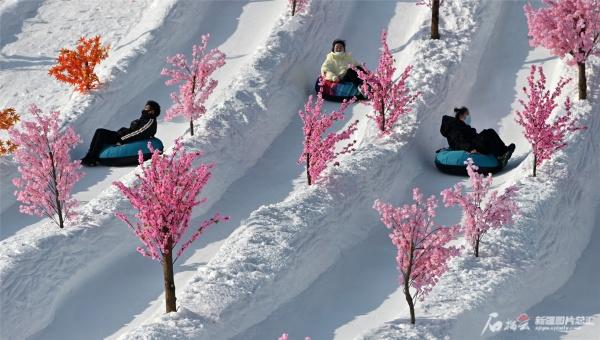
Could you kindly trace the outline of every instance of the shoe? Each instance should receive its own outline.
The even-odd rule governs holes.
[[[514,143],[512,143],[507,147],[507,151],[502,155],[498,157],[498,161],[502,164],[502,167],[505,167],[507,165],[508,161],[511,157],[516,147]]]
[[[93,167],[97,165],[98,165],[98,161],[85,157],[80,160],[80,161],[83,166],[89,167]]]

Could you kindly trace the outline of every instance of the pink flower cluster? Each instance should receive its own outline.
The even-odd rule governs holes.
[[[182,115],[189,119],[190,121],[201,117],[206,111],[204,104],[219,82],[209,77],[219,68],[225,64],[225,55],[217,49],[212,49],[206,52],[208,41],[210,34],[202,35],[202,41],[200,45],[194,45],[192,49],[192,59],[189,63],[184,54],[179,54],[167,58],[167,62],[173,66],[173,70],[165,68],[161,71],[161,75],[171,77],[164,84],[169,85],[181,84],[179,87],[179,93],[174,92],[170,94],[173,101],[173,106],[167,110],[166,119],[169,120],[175,117]]]
[[[411,65],[406,67],[399,79],[392,80],[396,69],[394,65],[394,59],[387,43],[387,33],[384,29],[381,34],[381,52],[377,69],[373,72],[367,70],[363,71],[355,69],[359,77],[364,81],[361,89],[366,95],[369,100],[369,103],[373,108],[376,114],[368,117],[374,119],[381,133],[385,135],[393,132],[392,128],[401,116],[410,112],[413,102],[417,99],[420,94],[411,92],[407,85],[408,78],[412,69]]]
[[[304,143],[304,147],[297,164],[306,164],[307,168],[307,177],[309,186],[318,179],[321,173],[338,155],[354,151],[352,147],[356,141],[351,142],[339,152],[335,153],[335,147],[338,142],[348,139],[357,129],[358,121],[351,123],[346,129],[339,133],[335,133],[331,132],[324,136],[326,132],[336,121],[344,119],[343,113],[354,100],[343,102],[338,110],[333,112],[329,115],[323,114],[322,109],[324,101],[320,92],[317,96],[316,102],[313,107],[313,96],[310,96],[304,108],[299,114],[303,121]]]
[[[303,13],[307,8],[310,0],[288,0],[288,1],[291,11],[292,17],[296,14]]]
[[[463,225],[466,239],[473,248],[476,256],[479,254],[479,247],[480,241],[483,235],[490,230],[499,228],[504,225],[512,223],[513,217],[519,210],[514,200],[517,190],[515,186],[511,186],[505,189],[504,193],[499,195],[497,191],[490,192],[492,181],[492,175],[485,176],[476,172],[477,168],[470,157],[467,161],[467,170],[472,188],[470,192],[463,194],[463,186],[460,182],[452,188],[445,189],[441,193],[446,207],[457,205],[461,206],[463,210],[465,218]]]
[[[516,120],[524,129],[524,133],[527,140],[531,143],[535,159],[535,166],[539,166],[546,160],[550,158],[557,150],[566,146],[565,140],[567,133],[583,129],[586,127],[578,125],[578,121],[572,117],[570,99],[567,97],[564,104],[566,113],[555,119],[553,122],[549,122],[551,114],[557,106],[556,100],[561,93],[563,88],[571,79],[561,79],[553,91],[546,90],[546,78],[541,66],[537,67],[532,64],[528,80],[528,88],[523,87],[523,91],[529,100],[526,102],[521,99],[519,101],[524,108],[520,111],[516,111],[517,116]],[[536,70],[539,74],[539,79],[536,80]]]
[[[17,167],[21,177],[13,179],[13,183],[18,189],[15,193],[17,200],[23,203],[20,207],[20,211],[27,214],[50,217],[60,228],[64,227],[64,221],[74,217],[74,209],[79,203],[71,197],[71,191],[76,182],[84,175],[79,170],[81,166],[79,161],[71,161],[69,151],[82,141],[70,126],[61,133],[60,129],[59,111],[54,111],[49,114],[45,114],[35,105],[31,105],[28,112],[34,117],[34,121],[26,121],[21,123],[22,129],[14,127],[9,131],[10,139],[19,146],[14,153],[14,157],[19,166]]]
[[[278,339],[279,340],[288,340],[289,338],[288,334],[287,333],[283,333]],[[311,340],[311,338],[309,337],[305,337],[305,340]]]
[[[437,200],[433,195],[425,201],[419,188],[413,188],[413,198],[415,203],[398,207],[376,200],[373,207],[379,212],[383,223],[392,232],[388,235],[397,249],[396,263],[400,274],[401,285],[408,279],[408,285],[416,289],[413,299],[422,298],[435,286],[440,276],[446,271],[448,260],[459,253],[457,247],[446,247],[447,243],[453,239],[459,230],[459,226],[444,227],[434,222],[437,206]]]
[[[170,253],[188,229],[192,210],[195,206],[205,202],[206,198],[198,200],[196,198],[208,181],[214,164],[201,165],[194,168],[192,163],[202,154],[198,152],[186,153],[180,140],[177,140],[171,155],[163,155],[157,150],[153,150],[150,166],[143,166],[143,154],[139,152],[139,162],[142,167],[142,175],[137,175],[138,181],[130,188],[119,182],[113,182],[129,200],[134,208],[139,211],[135,215],[139,222],[133,224],[124,213],[116,213],[117,217],[127,223],[142,242],[146,248],[138,247],[138,252],[155,260],[161,260],[164,254]],[[177,254],[177,258],[197,239],[208,226],[229,219],[217,213],[212,218],[201,223],[198,228],[187,241],[183,242]]]
[[[598,43],[600,42],[600,3],[595,0],[543,0],[547,7],[537,9],[528,4],[524,6],[531,38],[530,43],[532,47],[541,45],[550,50],[553,54],[562,58],[569,56],[567,63],[571,65],[578,63],[584,63],[591,54],[599,55]]]

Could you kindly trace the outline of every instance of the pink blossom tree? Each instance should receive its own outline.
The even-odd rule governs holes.
[[[440,39],[439,30],[439,9],[442,4],[444,0],[417,0],[416,5],[430,7],[432,11],[431,28],[431,39]]]
[[[289,338],[288,334],[287,333],[283,333],[278,339],[279,340],[288,340]],[[311,338],[309,337],[305,337],[305,340],[311,340]]]
[[[445,189],[441,193],[446,207],[457,205],[461,206],[465,215],[463,224],[466,238],[473,249],[475,257],[479,257],[479,248],[482,237],[491,229],[497,229],[505,225],[512,223],[514,215],[518,213],[519,210],[514,200],[517,190],[515,186],[509,186],[500,196],[497,191],[490,191],[493,179],[491,173],[486,177],[482,174],[476,173],[478,168],[473,162],[470,157],[467,161],[467,170],[472,188],[470,192],[463,194],[463,186],[460,182],[452,188]]]
[[[342,132],[336,133],[331,132],[324,136],[327,130],[337,121],[344,119],[343,113],[354,100],[344,101],[338,110],[327,115],[322,112],[322,108],[324,101],[320,91],[313,106],[313,96],[311,95],[305,105],[304,110],[298,113],[303,121],[304,143],[303,150],[297,164],[306,164],[306,171],[308,184],[310,185],[319,178],[321,172],[327,168],[328,164],[335,160],[338,155],[354,151],[353,146],[356,141],[354,141],[345,146],[341,151],[335,153],[335,147],[338,142],[348,139],[357,129],[358,120],[352,123],[345,129]]]
[[[569,132],[585,129],[585,126],[578,125],[578,120],[572,117],[570,100],[568,96],[564,103],[566,113],[550,122],[550,117],[557,106],[556,100],[560,95],[564,86],[571,80],[569,79],[560,79],[554,91],[546,90],[546,80],[545,75],[541,66],[537,67],[532,64],[528,81],[528,88],[523,87],[523,91],[527,97],[527,102],[521,99],[519,101],[523,107],[522,111],[516,110],[516,120],[524,129],[524,133],[526,138],[531,144],[534,156],[533,167],[533,176],[536,176],[537,167],[552,156],[556,151],[566,146],[565,138]],[[539,79],[535,79],[535,74],[537,70],[539,74]]]
[[[35,105],[29,106],[29,112],[33,117],[33,121],[25,121],[21,123],[22,129],[14,127],[9,130],[10,138],[18,147],[14,153],[14,158],[18,164],[19,178],[14,178],[13,183],[18,189],[15,193],[17,200],[23,203],[19,208],[22,213],[49,217],[59,228],[64,228],[65,222],[75,216],[74,208],[78,205],[78,201],[71,197],[71,191],[76,182],[80,180],[83,174],[80,170],[81,166],[79,161],[71,161],[69,151],[82,141],[70,126],[60,132],[59,111],[53,111],[49,114],[45,114]]]
[[[164,83],[168,85],[180,84],[179,89],[179,93],[174,92],[170,94],[173,101],[173,106],[167,110],[166,119],[170,120],[178,116],[182,115],[190,120],[190,134],[194,135],[193,120],[197,119],[206,113],[206,108],[204,104],[219,82],[211,78],[211,75],[219,68],[225,65],[225,54],[217,49],[212,49],[207,52],[207,46],[210,35],[206,34],[201,37],[201,44],[192,46],[192,59],[189,63],[184,54],[178,54],[167,58],[167,62],[172,65],[173,69],[164,68],[160,74],[171,78]]]
[[[578,79],[579,99],[587,99],[586,62],[590,55],[598,55],[600,51],[598,47],[600,40],[600,3],[596,0],[543,0],[547,7],[536,9],[529,4],[525,5],[524,9],[528,22],[530,41],[531,46],[542,46],[550,50],[553,54],[566,59],[568,65],[577,65],[579,75]]]
[[[309,0],[288,0],[291,10],[291,15],[294,16],[295,14],[304,12],[307,8],[309,3]]]
[[[363,81],[362,90],[366,95],[369,100],[369,104],[373,107],[376,115],[368,116],[376,122],[382,135],[391,134],[393,126],[401,116],[410,112],[413,102],[417,99],[420,94],[411,92],[407,85],[407,81],[412,69],[411,65],[407,66],[398,80],[392,80],[396,69],[394,65],[395,61],[389,49],[387,42],[387,33],[384,29],[381,34],[381,52],[377,69],[373,73],[364,67],[365,71],[355,68],[358,75]]]
[[[458,226],[445,227],[434,223],[437,206],[437,199],[433,195],[425,201],[419,188],[413,188],[414,204],[397,207],[376,200],[373,207],[379,212],[383,223],[392,232],[388,235],[397,249],[397,267],[400,273],[400,282],[404,288],[404,294],[410,310],[411,324],[415,324],[415,316],[414,307],[417,300],[423,300],[437,282],[440,276],[446,271],[448,260],[454,256],[458,255],[459,251],[456,247],[445,247],[447,243],[453,239],[459,230]],[[415,290],[414,294],[410,294],[410,288]]]
[[[144,162],[143,153],[139,151],[139,162],[142,168],[142,174],[137,174],[138,181],[130,187],[120,182],[112,183],[128,198],[132,205],[139,212],[134,216],[139,220],[134,225],[124,213],[117,213],[116,216],[125,222],[142,242],[145,247],[138,247],[137,251],[142,255],[161,262],[163,270],[166,309],[167,313],[176,311],[176,302],[173,265],[178,258],[193,242],[199,238],[206,228],[213,224],[228,220],[228,217],[217,214],[200,224],[197,230],[192,233],[188,240],[182,243],[174,257],[173,252],[189,227],[192,208],[207,201],[206,197],[197,201],[197,196],[208,182],[214,164],[201,165],[193,168],[193,162],[201,156],[201,152],[186,153],[180,140],[177,140],[171,155],[164,155],[158,150],[151,149],[153,153],[150,165],[146,167],[142,166]]]

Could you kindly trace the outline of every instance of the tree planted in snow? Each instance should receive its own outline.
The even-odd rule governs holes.
[[[309,0],[288,0],[289,5],[291,10],[291,15],[293,16],[296,14],[304,12],[308,6]]]
[[[373,108],[376,114],[368,116],[375,121],[382,135],[391,134],[393,126],[401,116],[410,112],[412,104],[418,98],[419,93],[412,93],[408,87],[407,82],[409,76],[412,69],[411,65],[407,66],[400,77],[394,81],[393,78],[396,68],[394,64],[395,61],[389,49],[387,42],[387,33],[384,29],[381,34],[381,52],[377,69],[373,72],[366,69],[363,71],[359,69],[355,69],[358,75],[363,81],[362,90],[366,95],[369,100],[369,103]]]
[[[464,214],[464,220],[463,225],[466,238],[474,251],[474,255],[478,258],[481,240],[484,235],[490,230],[499,228],[505,225],[512,223],[514,215],[518,213],[519,210],[514,200],[517,192],[516,186],[511,186],[505,189],[504,193],[499,196],[498,191],[490,191],[491,186],[493,181],[491,173],[487,176],[477,173],[478,168],[473,162],[470,157],[467,161],[467,172],[469,176],[471,185],[471,190],[467,193],[463,195],[463,184],[459,183],[452,188],[445,189],[441,193],[446,207],[457,205],[462,207]]]
[[[448,261],[454,256],[458,255],[459,251],[456,247],[446,247],[447,243],[453,239],[459,230],[458,226],[443,227],[434,222],[437,206],[437,199],[433,195],[425,201],[419,188],[413,188],[413,195],[414,203],[397,207],[384,203],[379,200],[375,201],[373,208],[380,213],[381,220],[386,227],[391,230],[389,236],[397,250],[397,268],[401,274],[399,278],[410,310],[411,323],[415,324],[415,314],[414,307],[418,299],[423,300],[435,285],[442,274],[446,271]],[[411,295],[410,288],[414,289],[415,293]]]
[[[109,45],[101,45],[100,36],[95,36],[86,40],[85,36],[79,39],[75,50],[71,50],[64,48],[61,49],[55,66],[51,67],[48,73],[59,81],[68,83],[74,86],[76,91],[83,93],[87,92],[95,88],[100,84],[99,79],[94,70],[97,64],[108,57]]]
[[[186,56],[182,54],[177,54],[167,58],[167,62],[172,65],[172,69],[163,68],[160,75],[171,77],[164,84],[171,85],[179,84],[179,93],[174,92],[170,95],[173,102],[173,106],[167,110],[166,119],[169,120],[181,115],[189,119],[190,125],[190,134],[194,135],[194,129],[193,120],[197,119],[206,113],[206,108],[204,104],[219,82],[210,76],[219,68],[225,65],[225,54],[216,48],[207,51],[207,46],[210,35],[206,34],[201,36],[201,44],[192,46],[192,58],[189,63]]]
[[[532,147],[534,157],[533,164],[533,176],[536,176],[537,169],[544,161],[548,159],[558,150],[566,146],[565,138],[569,132],[585,129],[585,126],[578,125],[578,120],[572,117],[570,99],[567,97],[564,103],[565,113],[558,117],[554,117],[553,121],[550,121],[550,117],[557,106],[557,99],[560,95],[564,86],[571,80],[561,78],[553,92],[546,90],[546,80],[545,75],[541,66],[537,67],[532,64],[528,81],[528,87],[523,87],[523,91],[527,97],[527,101],[520,99],[519,101],[523,107],[522,111],[516,110],[517,117],[516,120],[524,129],[524,134],[526,138],[530,143]],[[536,70],[539,74],[539,79],[536,80]]]
[[[527,3],[524,8],[527,19],[531,46],[542,46],[548,49],[555,55],[565,59],[568,65],[578,65],[578,77],[579,99],[587,99],[586,62],[590,55],[598,55],[600,51],[598,47],[600,40],[600,1],[594,0],[544,0],[545,7],[536,9]]]
[[[0,130],[8,130],[14,126],[20,119],[20,116],[16,112],[14,108],[9,108],[4,109],[0,111]],[[4,156],[13,152],[16,150],[17,145],[15,144],[9,139],[5,141],[0,138],[0,156]]]
[[[46,216],[62,229],[66,221],[75,216],[74,209],[78,203],[71,195],[71,190],[75,184],[84,174],[78,170],[82,167],[79,161],[71,161],[69,151],[82,141],[70,126],[62,132],[60,131],[58,111],[54,111],[49,114],[45,114],[35,105],[31,105],[28,112],[33,116],[33,120],[21,122],[19,129],[13,128],[9,130],[9,134],[14,143],[19,146],[14,153],[14,158],[18,164],[19,177],[12,180],[17,189],[15,193],[17,200],[23,203],[19,208],[21,212],[29,215]]]
[[[431,26],[431,39],[440,39],[439,30],[439,9],[442,4],[444,0],[418,0],[416,4],[417,5],[430,7],[432,11]]]
[[[149,165],[144,167],[143,153],[139,151],[139,160],[142,170],[141,175],[136,173],[137,181],[129,187],[120,182],[113,182],[129,200],[134,208],[139,212],[134,216],[139,220],[134,225],[124,213],[117,213],[116,216],[125,222],[142,242],[145,247],[138,247],[137,251],[142,255],[161,262],[163,270],[166,312],[176,312],[176,301],[173,265],[178,258],[193,242],[199,238],[206,228],[213,224],[229,219],[217,213],[212,218],[201,223],[188,239],[179,246],[176,256],[172,256],[174,251],[189,227],[192,210],[197,205],[206,202],[207,198],[195,199],[210,179],[213,164],[205,164],[193,168],[193,162],[201,156],[201,152],[186,153],[181,142],[177,140],[171,155],[166,155],[148,145],[153,154]]]
[[[331,132],[324,136],[327,130],[337,121],[344,119],[343,113],[355,100],[345,101],[341,104],[339,109],[328,115],[322,112],[322,108],[324,101],[322,97],[322,92],[318,92],[316,101],[313,106],[313,96],[311,95],[305,105],[304,110],[298,113],[303,121],[304,145],[303,150],[297,164],[306,164],[306,171],[308,184],[310,185],[319,178],[321,172],[327,168],[328,164],[335,160],[338,155],[354,151],[353,146],[356,141],[353,141],[347,145],[340,152],[335,152],[335,147],[338,142],[348,139],[357,129],[358,120],[352,123],[345,129],[341,132],[337,133]]]

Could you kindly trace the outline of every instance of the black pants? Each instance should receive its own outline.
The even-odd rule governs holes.
[[[481,131],[478,135],[478,144],[477,151],[483,154],[491,154],[497,157],[502,155],[507,152],[507,147],[500,137],[498,135],[495,130],[491,129],[486,129]]]
[[[105,146],[110,145],[114,145],[122,141],[121,140],[120,136],[117,132],[101,128],[96,130],[91,142],[89,150],[84,158],[91,160],[97,160],[101,151]]]
[[[356,85],[360,87],[363,83],[363,80],[359,78],[357,72],[354,70],[349,68],[344,76],[341,80],[341,82],[351,82]],[[356,68],[364,72],[364,69],[363,69],[359,66]]]

